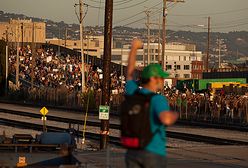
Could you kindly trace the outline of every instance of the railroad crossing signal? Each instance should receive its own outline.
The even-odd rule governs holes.
[[[109,108],[110,110],[109,106],[104,106],[100,105],[99,108],[99,119],[102,120],[109,120]]]
[[[45,107],[43,107],[40,111],[40,113],[44,116],[48,113],[48,109]]]

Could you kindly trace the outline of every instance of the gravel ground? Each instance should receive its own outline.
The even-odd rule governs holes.
[[[166,144],[168,148],[181,148],[190,147],[188,148],[193,147],[198,147],[217,146],[215,145],[209,144],[198,142],[187,141],[173,138],[167,138],[167,144]]]
[[[227,138],[235,140],[247,141],[248,143],[248,132],[242,132],[230,130],[222,129],[207,128],[188,126],[175,126],[167,128],[170,131],[180,132],[210,136],[222,138]],[[57,126],[65,128],[68,128],[68,124],[55,122],[53,121],[49,121],[49,115],[58,116],[66,118],[79,119],[84,119],[84,114],[81,114],[73,112],[59,110],[51,109],[47,117],[48,119],[47,124],[53,126]],[[23,111],[33,113],[39,113],[39,108],[10,104],[0,103],[0,108],[14,110]],[[33,122],[37,123],[41,123],[41,119],[35,119],[27,117],[23,117],[21,116],[22,121],[30,122],[30,120]],[[88,119],[89,121],[93,121],[100,122],[98,118],[98,116],[88,115]],[[99,133],[99,129],[94,127],[91,127],[87,126],[87,131],[93,132],[95,133]],[[118,117],[111,117],[110,122],[111,123],[119,124],[119,120]],[[110,130],[110,135],[115,136],[119,136],[119,131],[115,130]],[[19,116],[14,116],[14,117],[19,119],[21,117]],[[5,114],[1,116],[10,116],[7,114]],[[80,127],[80,131],[84,128]]]
[[[184,126],[173,126],[168,128],[168,131],[172,131],[179,132],[195,134],[199,135],[208,136],[217,137],[219,138],[230,139],[244,141],[248,142],[248,132],[244,132],[229,130],[223,129],[205,128],[200,127]]]
[[[66,118],[77,119],[81,119],[83,120],[85,115],[82,111],[81,115],[80,112],[75,112],[66,110],[62,110],[50,109],[48,107],[49,112],[47,116],[49,117],[49,115],[54,116],[56,116]],[[20,105],[10,104],[0,103],[0,108],[3,109],[13,110],[27,112],[31,113],[40,114],[40,112],[39,112],[42,107],[39,108],[26,106],[25,105],[21,106]],[[92,114],[88,114],[88,120],[100,122],[98,118],[98,116]],[[113,116],[110,118],[110,122],[115,124],[119,124],[119,117]]]

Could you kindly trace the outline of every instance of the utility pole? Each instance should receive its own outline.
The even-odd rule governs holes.
[[[88,33],[87,38],[87,64],[89,64],[89,51],[90,37]]]
[[[60,52],[60,47],[61,43],[60,45],[61,35],[61,28],[59,26],[59,33],[58,46],[58,55],[60,56],[61,55]]]
[[[218,63],[219,63],[218,67],[220,70],[221,66],[221,49],[220,38],[218,38],[218,51],[219,55],[218,56],[219,60]]]
[[[22,39],[21,43],[21,47],[23,50],[24,44],[24,23],[21,23],[21,32],[22,34],[21,41]]]
[[[160,45],[161,41],[160,42],[160,37],[161,31],[160,33],[161,29],[160,31],[161,24],[160,26],[160,21],[161,19],[159,14],[158,26],[159,26],[158,30],[159,28],[158,33],[158,62],[161,63],[162,62],[162,58],[160,53],[161,53],[160,49]]]
[[[9,51],[8,46],[8,28],[7,26],[6,33],[6,58],[5,63],[6,61],[5,66],[6,66],[5,69],[6,67],[5,72],[5,94],[7,97],[8,91],[8,62],[9,58],[8,60],[9,56],[8,51]]]
[[[111,64],[110,66],[111,60],[112,33],[112,29],[113,9],[113,0],[106,0],[105,3],[105,15],[104,34],[104,46],[103,65],[103,73],[104,71],[103,82],[102,100],[102,104],[108,106],[110,105],[110,82]],[[108,142],[109,138],[109,120],[101,120],[101,126],[100,135],[101,133],[100,140],[100,149],[106,149],[107,147]]]
[[[121,46],[122,47],[121,50],[121,88],[123,88],[123,42]]]
[[[146,22],[147,30],[147,65],[149,65],[151,61],[150,52],[150,35],[151,37],[150,32],[150,15],[151,11],[147,11],[149,10],[145,11],[145,12],[147,16],[147,24]]]
[[[19,54],[19,23],[17,23],[17,29],[16,33],[17,39],[17,46],[16,51],[17,49],[16,65],[16,85],[19,90],[19,59],[20,61]]]
[[[32,62],[31,77],[31,88],[32,88],[34,87],[34,83],[35,73],[34,71],[36,62],[35,60],[36,60],[35,56],[36,58],[35,40],[35,24],[33,21],[32,30],[32,42],[31,46],[32,56]]]
[[[208,38],[207,43],[207,50],[206,63],[206,67],[205,67],[208,72],[209,66],[209,61],[210,47],[210,17],[208,17],[208,36],[207,40]]]
[[[165,68],[165,62],[164,64],[165,53],[166,37],[166,23],[167,11],[168,13],[167,8],[167,2],[173,2],[177,3],[178,2],[186,2],[183,0],[163,0],[163,16],[162,31],[162,61],[160,63],[162,66],[164,70]]]
[[[67,35],[68,31],[67,33],[67,27],[65,27],[65,49],[67,45]]]
[[[160,64],[161,64],[163,69],[165,69],[164,59],[165,57],[165,52],[166,36],[166,24],[167,8],[167,0],[163,0],[163,15],[162,30],[162,59]]]
[[[80,18],[79,16],[80,24],[80,36],[81,52],[81,57],[82,65],[81,69],[82,77],[82,93],[84,93],[85,89],[85,74],[84,59],[84,50],[83,35],[83,0],[79,0],[79,8]]]

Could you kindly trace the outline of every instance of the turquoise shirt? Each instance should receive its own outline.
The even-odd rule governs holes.
[[[166,156],[166,140],[165,127],[161,122],[159,119],[159,115],[160,113],[165,111],[169,111],[169,107],[167,99],[163,96],[158,94],[154,96],[153,96],[151,100],[150,109],[150,117],[151,129],[153,133],[155,133],[151,141],[147,146],[145,149],[146,150],[150,152],[164,156]],[[139,88],[135,81],[131,80],[126,82],[126,93],[127,95],[131,95]],[[140,91],[143,94],[149,94],[154,92],[144,88],[141,88]]]

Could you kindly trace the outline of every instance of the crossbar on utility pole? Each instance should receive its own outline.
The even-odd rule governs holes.
[[[103,82],[102,100],[102,104],[105,105],[109,106],[110,104],[110,85],[111,61],[111,54],[112,34],[112,29],[113,9],[113,0],[106,0],[105,5],[105,13],[104,32],[104,46],[103,65],[103,73],[104,71]],[[109,120],[101,120],[100,141],[100,149],[106,149],[108,144],[109,136]]]

